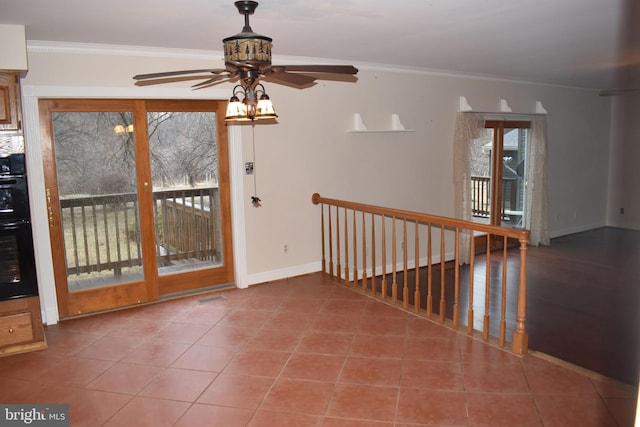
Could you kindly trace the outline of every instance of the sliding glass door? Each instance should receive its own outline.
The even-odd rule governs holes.
[[[60,316],[65,317],[156,300],[165,295],[233,282],[229,200],[226,134],[220,110],[223,103],[207,101],[75,100],[41,100],[40,107],[50,232]]]

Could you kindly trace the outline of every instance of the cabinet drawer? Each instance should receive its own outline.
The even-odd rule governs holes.
[[[31,313],[22,313],[18,314],[0,317],[0,347],[8,345],[31,341],[34,339],[31,316]]]

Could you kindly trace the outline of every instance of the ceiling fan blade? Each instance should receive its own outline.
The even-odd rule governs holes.
[[[349,65],[277,65],[272,68],[282,68],[286,71],[295,72],[321,73],[340,74],[358,74],[358,69],[353,66]]]
[[[345,74],[321,73],[304,73],[303,75],[307,76],[311,76],[319,80],[330,81],[345,82],[349,82],[353,83],[358,81],[357,75]]]
[[[134,83],[137,86],[146,86],[160,84],[172,83],[193,80],[198,80],[209,79],[211,75],[196,75],[194,76],[179,76],[163,78],[159,78],[146,80],[140,80]]]
[[[228,64],[232,65],[237,68],[244,69],[253,69],[257,68],[257,65],[248,62],[238,61],[226,61],[226,64]]]
[[[192,88],[196,88],[206,87],[210,86],[215,83],[219,83],[223,81],[230,80],[228,79],[236,73],[230,74],[232,73],[229,73],[225,74],[221,74],[208,79],[204,81],[191,86]]]
[[[218,84],[227,82],[231,82],[232,80],[231,78],[227,76],[227,77],[218,80],[218,79],[215,80],[211,79],[205,82],[203,82],[197,85],[192,86],[193,89],[196,90],[204,89]]]
[[[289,73],[283,70],[273,69],[268,71],[264,75],[264,80],[287,85],[294,87],[300,88],[304,88],[309,87],[315,83],[316,77],[299,74]]]
[[[228,70],[222,69],[200,69],[198,70],[185,70],[164,72],[156,73],[144,74],[140,74],[133,77],[133,79],[137,80],[154,79],[159,78],[176,76],[188,74],[204,73],[208,73],[217,74],[224,72]]]

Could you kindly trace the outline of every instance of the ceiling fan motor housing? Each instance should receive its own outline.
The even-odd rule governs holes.
[[[224,47],[224,54],[225,62],[236,63],[240,62],[255,66],[270,65],[271,59],[272,39],[253,33],[240,33],[234,36],[223,39]]]
[[[235,4],[240,14],[243,14],[245,18],[245,24],[241,33],[223,39],[225,62],[237,65],[238,62],[245,63],[250,66],[262,66],[271,64],[271,60],[272,38],[255,33],[251,28],[249,22],[249,15],[253,14],[258,5],[256,1],[242,0],[244,1],[236,1]]]

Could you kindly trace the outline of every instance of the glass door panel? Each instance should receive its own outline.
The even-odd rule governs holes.
[[[175,111],[171,112],[147,112],[151,164],[158,272],[160,276],[222,266],[224,262],[223,255],[218,177],[217,125],[215,112],[186,112]]]
[[[471,182],[472,216],[474,221],[488,224],[490,223],[492,200],[492,155],[493,151],[494,129],[484,129],[479,139],[474,140],[472,144],[471,165]]]
[[[528,129],[514,128],[505,128],[503,137],[502,148],[502,171],[501,200],[502,204],[501,213],[500,224],[505,227],[524,227],[525,221],[525,202],[526,192],[525,188],[526,182],[526,157],[528,137]]]
[[[52,124],[61,226],[63,239],[68,292],[72,292],[144,280],[137,188],[135,142],[131,112],[100,111],[96,112],[53,112]]]

